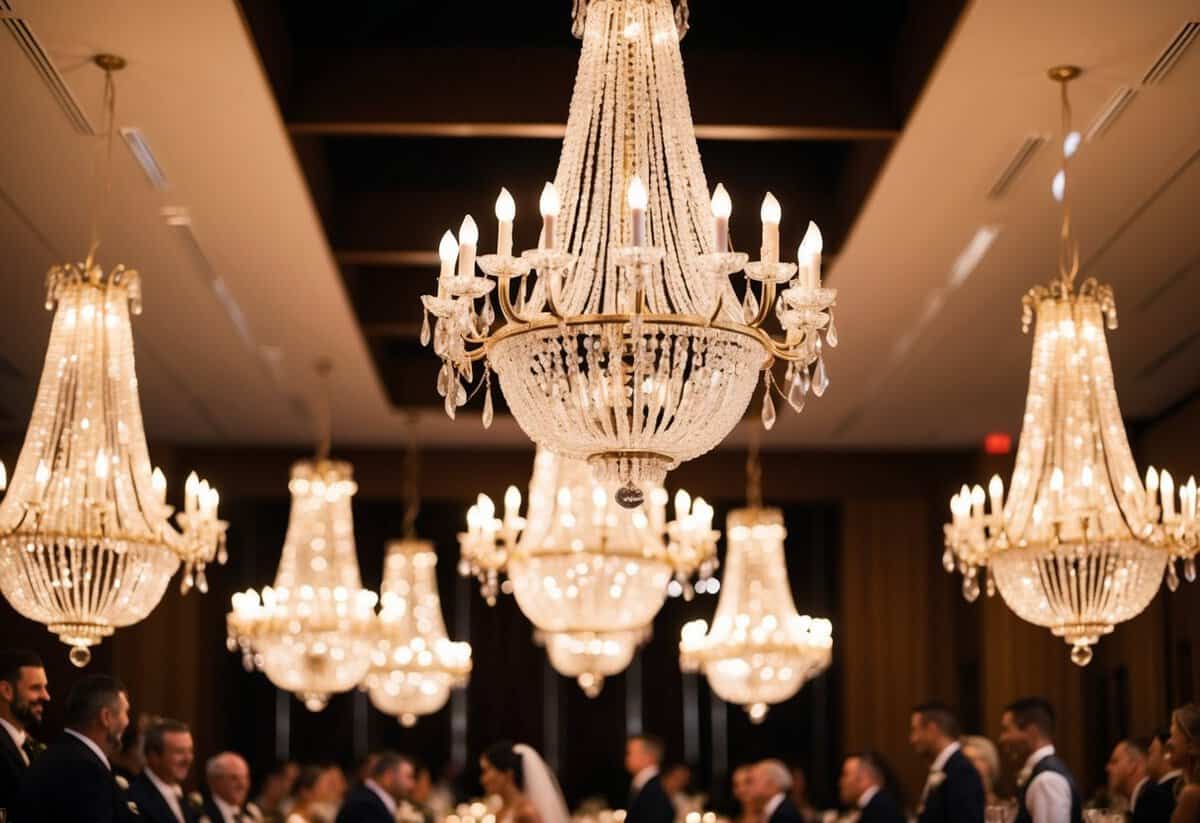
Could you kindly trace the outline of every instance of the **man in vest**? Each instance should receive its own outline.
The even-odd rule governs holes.
[[[1046,700],[1036,697],[1018,699],[1005,708],[1001,721],[1000,744],[1015,761],[1024,763],[1018,777],[1018,814],[1015,823],[1081,823],[1081,797],[1074,779],[1066,765],[1056,754],[1053,742],[1055,721],[1053,708]]]

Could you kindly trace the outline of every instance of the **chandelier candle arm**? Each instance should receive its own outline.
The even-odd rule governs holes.
[[[466,401],[476,360],[484,359],[484,381],[494,371],[517,423],[538,445],[591,464],[602,482],[616,478],[628,506],[645,499],[644,488],[661,486],[669,470],[714,448],[740,419],[758,385],[757,373],[780,359],[820,374],[818,396],[828,383],[821,344],[837,345],[831,317],[837,291],[819,288],[819,231],[804,252],[804,276],[792,279],[800,266],[779,261],[781,210],[773,194],[764,199],[761,260],[754,263],[729,248],[730,197],[721,185],[709,197],[686,94],[677,23],[669,0],[590,0],[575,18],[583,27],[583,46],[558,169],[538,200],[543,225],[536,248],[513,255],[510,233],[517,205],[502,191],[495,207],[500,230],[496,253],[477,260],[487,278],[473,277],[475,236],[464,220],[456,273],[443,259],[437,294],[421,298],[436,321],[428,340],[444,363],[437,380],[449,416]],[[748,279],[746,303],[740,308],[729,276],[744,270]],[[502,323],[497,329],[490,291],[497,287]],[[767,331],[773,312],[782,336]]]

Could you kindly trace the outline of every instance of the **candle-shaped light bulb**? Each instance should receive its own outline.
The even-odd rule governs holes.
[[[458,277],[471,277],[474,273],[475,259],[478,240],[478,227],[469,213],[464,219],[460,227],[459,238]]]
[[[508,257],[512,255],[512,240],[513,222],[515,218],[515,203],[507,188],[502,188],[495,205],[495,214],[499,222],[497,249],[497,255]]]
[[[972,488],[971,497],[971,504],[975,511],[976,515],[982,515],[983,511],[983,506],[986,498],[984,490],[981,485],[977,484]]]
[[[632,245],[636,247],[644,246],[646,241],[646,211],[648,203],[648,193],[640,177],[635,174],[630,181],[627,192],[627,201],[631,212],[632,234]]]
[[[2,460],[0,463],[0,492],[5,491],[7,486],[7,475],[5,466]]]
[[[1091,488],[1094,478],[1094,474],[1091,465],[1085,465],[1082,470],[1081,475],[1081,485],[1085,488]]]
[[[557,491],[556,499],[557,504],[560,508],[569,509],[572,501],[572,496],[570,488],[566,486],[561,486]]]
[[[485,494],[480,494],[477,499],[477,504],[482,522],[485,526],[489,525],[494,520],[495,510],[494,504],[490,497]]]
[[[1149,466],[1146,474],[1145,487],[1151,498],[1157,492],[1159,485],[1159,477],[1157,472],[1153,466]]]
[[[199,479],[196,472],[190,472],[185,481],[185,511],[191,513],[195,511],[199,486]]]
[[[1175,490],[1175,486],[1172,475],[1165,469],[1161,472],[1160,479],[1160,483],[1163,513],[1163,520],[1173,517],[1175,509],[1175,502],[1174,498]]]
[[[207,513],[211,516],[215,516],[217,510],[219,505],[220,496],[218,490],[210,487],[208,495],[209,496]]]
[[[166,489],[166,478],[160,467],[155,467],[152,473],[151,480],[151,484],[157,500],[161,502],[165,499]]]
[[[1003,482],[999,474],[994,474],[989,483],[989,494],[993,514],[997,515],[1002,514],[1003,492]]]
[[[1187,491],[1187,500],[1185,504],[1183,513],[1190,522],[1195,519],[1197,502],[1197,484],[1194,476],[1190,476],[1185,488]]]
[[[699,525],[705,528],[711,525],[713,510],[702,497],[696,499],[692,506],[692,516],[697,520]]]
[[[104,449],[100,449],[97,453],[95,460],[95,473],[98,479],[103,480],[107,479],[109,472],[109,460]]]
[[[518,515],[521,502],[521,494],[518,488],[514,485],[510,485],[506,490],[504,498],[505,508],[505,520],[515,519]]]
[[[817,288],[820,284],[820,276],[821,256],[823,249],[823,238],[819,228],[816,223],[810,220],[808,226],[800,244],[797,257],[802,284],[810,288]]]
[[[607,495],[605,489],[601,486],[598,485],[593,488],[592,499],[593,507],[601,512],[606,508],[607,500]]]
[[[475,532],[481,527],[480,516],[478,506],[473,505],[468,508],[466,519],[467,519],[468,532]]]
[[[727,251],[729,244],[728,238],[729,224],[732,208],[731,200],[723,184],[718,184],[711,197],[711,209],[714,220],[713,251],[717,253],[723,253]]]
[[[440,277],[444,278],[452,276],[453,268],[459,252],[458,242],[452,232],[447,230],[443,235],[439,244],[439,257],[441,264]]]
[[[538,203],[543,220],[542,233],[540,247],[551,251],[556,247],[555,234],[555,225],[560,209],[559,196],[552,182],[547,182],[544,187]]]
[[[674,503],[676,519],[682,521],[688,516],[691,508],[691,498],[689,494],[686,490],[681,489],[676,492]]]
[[[50,473],[46,463],[40,459],[38,465],[35,471],[35,481],[39,488],[39,491],[44,489],[50,477]]]
[[[781,211],[779,203],[772,193],[768,192],[763,201],[760,211],[760,216],[762,223],[762,240],[760,254],[762,262],[771,264],[778,263],[779,239],[779,226],[781,219]]]

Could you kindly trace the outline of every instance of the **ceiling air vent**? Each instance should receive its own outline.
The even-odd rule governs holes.
[[[1040,147],[1046,142],[1046,137],[1042,135],[1030,135],[1025,138],[992,185],[987,195],[988,199],[998,199],[1003,196],[1014,181]]]
[[[52,60],[26,22],[13,10],[9,0],[0,0],[0,22],[8,29],[39,75],[40,75],[75,130],[82,135],[93,136],[95,132],[92,125]]]
[[[1101,136],[1112,124],[1127,107],[1137,93],[1135,89],[1129,86],[1122,85],[1118,87],[1112,96],[1099,111],[1088,126],[1083,137],[1089,142]]]
[[[1200,31],[1200,21],[1192,21],[1185,22],[1170,42],[1157,57],[1146,72],[1141,81],[1143,85],[1156,85],[1161,83],[1192,43]]]

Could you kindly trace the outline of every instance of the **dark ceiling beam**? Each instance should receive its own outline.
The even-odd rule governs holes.
[[[384,122],[321,121],[317,122],[291,122],[286,126],[293,136],[343,137],[379,137],[504,138],[561,140],[565,134],[565,124],[557,123],[447,122]],[[898,128],[874,128],[827,126],[807,126],[731,124],[696,124],[695,132],[698,139],[728,141],[893,141],[901,134]]]
[[[538,129],[561,128],[567,113],[579,56],[578,48],[396,48],[307,48],[295,63],[283,115],[293,129],[310,124],[358,124],[424,130],[431,124],[522,125]],[[688,49],[685,42],[684,57],[690,103],[695,122],[706,128],[735,127],[727,139],[737,139],[743,124],[754,124],[754,128],[781,127],[800,137],[751,139],[822,139],[826,129],[876,140],[899,131],[904,114],[894,101],[890,66],[876,55],[850,50],[778,49],[774,50]]]

